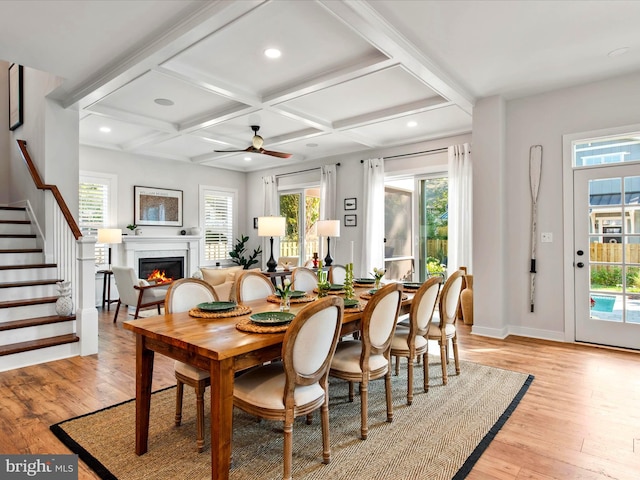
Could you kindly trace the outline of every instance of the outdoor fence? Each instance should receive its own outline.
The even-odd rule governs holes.
[[[592,242],[590,245],[590,262],[602,262],[621,263],[623,260],[623,244],[619,243],[606,243]],[[624,244],[625,254],[625,263],[640,263],[640,244],[634,244]]]

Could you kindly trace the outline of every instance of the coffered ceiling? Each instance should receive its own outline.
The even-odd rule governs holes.
[[[640,68],[640,41],[636,28],[640,15],[640,2],[448,1],[287,1],[281,0],[207,1],[183,0],[110,2],[106,1],[4,1],[0,3],[0,57],[59,75],[66,80],[53,95],[65,107],[79,106],[81,144],[184,162],[245,171],[299,163],[325,157],[402,145],[469,132],[475,99],[495,94],[510,98],[626,73]],[[259,125],[265,149],[293,154],[287,159],[253,153],[218,153],[214,150],[244,150],[252,144],[252,125]],[[263,54],[267,48],[279,48],[282,56],[272,60]],[[628,55],[608,57],[607,52],[629,46]],[[19,24],[31,14],[29,36]]]

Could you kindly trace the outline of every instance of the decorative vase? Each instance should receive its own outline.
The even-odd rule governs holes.
[[[142,234],[142,230],[139,228],[137,228],[134,230],[134,234],[137,236],[141,236]]]
[[[375,280],[375,288],[376,290],[380,289],[381,282],[381,278],[376,277]]]
[[[284,312],[288,312],[290,309],[290,299],[288,295],[282,295],[280,299],[280,311]]]
[[[67,316],[71,315],[73,308],[73,304],[71,296],[71,281],[63,281],[61,282],[57,282],[59,292],[59,296],[56,302],[55,308],[56,312],[59,316]]]

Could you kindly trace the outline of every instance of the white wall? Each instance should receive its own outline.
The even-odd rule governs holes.
[[[628,125],[637,124],[640,117],[640,73],[604,81],[560,90],[506,102],[506,158],[502,167],[503,181],[499,172],[494,172],[495,180],[486,179],[483,183],[474,183],[474,198],[486,196],[495,204],[500,198],[499,190],[505,189],[506,216],[502,225],[492,223],[485,210],[482,217],[474,208],[474,229],[485,232],[495,228],[504,230],[506,238],[503,261],[494,265],[489,262],[475,263],[488,252],[492,257],[498,247],[489,243],[497,240],[491,235],[474,236],[474,332],[486,333],[495,327],[508,326],[509,332],[528,336],[564,340],[564,293],[563,274],[566,269],[572,269],[572,258],[563,258],[563,223],[573,219],[563,219],[563,166],[562,135]],[[553,243],[538,243],[535,312],[529,312],[530,212],[531,204],[528,160],[530,145],[543,145],[543,166],[538,201],[538,232],[552,232]],[[479,165],[487,165],[490,169],[499,165],[478,150],[479,143],[493,140],[492,133],[486,134],[487,126],[481,122],[494,121],[489,117],[476,116],[474,111],[473,155],[474,172]],[[483,287],[485,292],[495,288],[504,288],[503,305],[489,303],[477,295]],[[488,284],[479,286],[479,279]],[[496,221],[501,222],[500,215],[496,214]]]
[[[328,158],[292,167],[249,173],[247,180],[247,223],[243,228],[251,238],[250,245],[258,244],[257,230],[252,228],[252,219],[263,215],[263,176],[273,174],[277,175],[320,166],[324,164],[339,163],[337,179],[337,214],[341,222],[340,237],[331,243],[332,255],[336,264],[344,264],[350,262],[352,240],[354,244],[354,264],[361,258],[360,252],[363,247],[362,230],[364,216],[363,197],[364,171],[360,161],[365,159],[397,155],[447,147],[453,145],[471,141],[471,135],[461,135],[417,144],[400,147],[375,150]],[[385,160],[385,176],[408,175],[447,170],[447,153],[432,155],[424,155]],[[344,198],[358,198],[357,211],[344,211]],[[347,214],[357,214],[357,227],[344,227],[343,216]],[[292,176],[284,177],[288,183],[295,183]],[[318,169],[317,180],[319,185],[320,174]],[[266,250],[265,261],[269,256]],[[305,180],[310,174],[304,174]],[[356,264],[355,269],[357,275],[358,269]]]
[[[145,226],[141,227],[143,235],[178,235],[181,230],[200,225],[199,212],[199,185],[238,189],[238,225],[247,225],[246,208],[246,179],[244,173],[236,172],[198,165],[192,165],[168,160],[152,158],[86,146],[80,146],[80,170],[113,174],[117,175],[117,198],[118,202],[117,213],[118,225],[113,227],[123,228],[123,233],[130,233],[125,227],[134,220],[134,185],[183,190],[183,227],[165,227]]]

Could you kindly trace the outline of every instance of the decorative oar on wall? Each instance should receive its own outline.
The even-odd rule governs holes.
[[[534,302],[536,267],[537,223],[537,202],[539,186],[541,177],[542,155],[543,150],[541,145],[534,145],[530,147],[529,170],[531,193],[532,203],[531,226],[531,250],[530,273],[530,311],[534,313]]]

